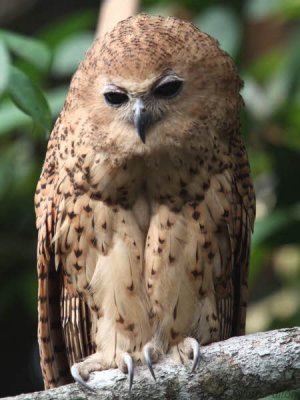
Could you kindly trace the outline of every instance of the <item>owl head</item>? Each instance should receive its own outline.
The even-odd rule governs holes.
[[[73,79],[71,87],[72,100],[66,103],[72,108],[80,108],[86,117],[86,126],[94,133],[90,135],[95,146],[99,143],[108,143],[112,152],[115,147],[118,151],[125,148],[141,152],[160,147],[183,146],[188,142],[200,143],[207,135],[218,134],[225,137],[236,128],[242,102],[239,92],[241,84],[236,68],[228,54],[221,50],[216,40],[202,32],[190,23],[170,17],[166,18],[141,14],[127,19],[118,23],[112,31],[106,34],[103,39],[97,39],[89,51]]]

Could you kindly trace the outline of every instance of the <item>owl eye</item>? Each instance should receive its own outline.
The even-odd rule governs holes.
[[[120,106],[128,101],[128,97],[125,93],[119,92],[108,92],[103,94],[107,103],[113,106]]]
[[[176,96],[180,91],[182,87],[183,83],[181,80],[174,80],[162,84],[158,86],[154,89],[154,96],[162,98],[171,98]]]

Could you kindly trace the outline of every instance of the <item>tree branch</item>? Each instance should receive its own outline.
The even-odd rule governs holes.
[[[104,34],[112,29],[118,22],[131,16],[137,13],[139,8],[139,0],[128,0],[124,1],[116,0],[104,0],[101,5],[99,13],[98,23],[97,30],[97,36],[104,36]]]
[[[32,400],[69,399],[136,399],[232,399],[255,399],[286,390],[291,390],[300,387],[300,328],[289,328],[232,338],[222,342],[215,343],[201,348],[201,359],[199,367],[195,373],[190,373],[191,365],[185,366],[173,364],[169,358],[162,359],[154,368],[157,379],[155,383],[146,367],[136,367],[134,383],[131,394],[128,393],[128,386],[127,377],[118,370],[111,370],[93,373],[89,381],[90,385],[97,389],[97,395],[80,389],[77,384],[73,384],[50,390],[17,396],[13,399],[23,400],[28,399]]]

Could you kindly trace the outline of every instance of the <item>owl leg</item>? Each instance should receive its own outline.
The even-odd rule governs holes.
[[[182,363],[186,363],[187,360],[192,359],[193,361],[192,368],[191,372],[194,372],[200,360],[200,346],[197,340],[191,337],[188,337],[183,340],[177,344],[171,347],[169,351],[170,354],[178,360],[179,359]]]
[[[108,369],[116,365],[109,365],[105,363],[101,354],[102,353],[95,353],[87,358],[83,361],[78,363],[73,364],[71,368],[71,374],[75,381],[81,386],[93,392],[97,391],[86,382],[89,378],[90,373],[96,371],[100,371]],[[133,381],[134,373],[134,365],[132,357],[126,352],[122,352],[117,358],[116,362],[118,367],[123,373],[128,374],[129,380],[129,391],[131,390]]]

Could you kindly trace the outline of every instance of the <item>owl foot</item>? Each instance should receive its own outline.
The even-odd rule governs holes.
[[[89,373],[96,371],[101,371],[109,368],[113,365],[104,365],[102,361],[102,357],[97,352],[82,362],[76,363],[71,367],[71,374],[74,379],[80,386],[85,388],[97,394],[97,391],[85,382],[89,379]],[[133,382],[134,372],[134,365],[132,357],[128,353],[124,352],[118,356],[117,365],[118,367],[123,373],[128,374],[129,380],[129,391],[131,391],[132,386]]]
[[[191,372],[194,372],[199,362],[200,358],[200,346],[197,340],[191,337],[187,337],[176,345],[174,346],[170,349],[170,353],[175,356],[175,353],[179,354],[179,357],[182,363],[185,363],[186,360],[190,359],[194,360],[193,361]]]

